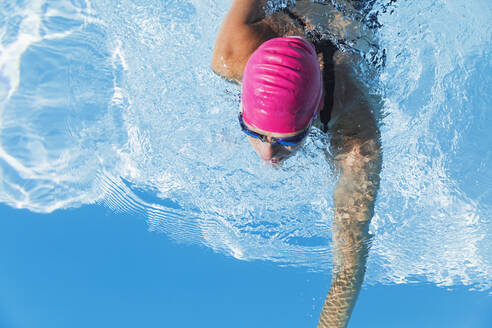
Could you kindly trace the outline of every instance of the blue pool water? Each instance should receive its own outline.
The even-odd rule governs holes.
[[[208,66],[217,31],[231,0],[150,1],[20,1],[14,2],[0,1],[0,203],[38,213],[53,213],[96,203],[112,213],[144,218],[149,230],[161,232],[173,241],[200,246],[244,261],[261,260],[305,272],[329,273],[331,266],[332,189],[336,179],[323,153],[328,138],[314,130],[300,153],[276,170],[261,164],[235,123],[238,88],[217,77]],[[367,61],[361,60],[358,72],[360,79],[384,101],[380,121],[383,156],[381,186],[370,230],[374,234],[365,283],[377,286],[415,282],[450,288],[466,288],[489,294],[492,284],[492,151],[490,147],[492,115],[487,106],[491,103],[491,6],[488,0],[424,1],[417,2],[377,1],[372,10],[381,26],[375,31],[377,44],[349,43],[346,50],[386,59],[376,75],[367,73]]]
[[[148,233],[145,228],[145,222],[125,213],[116,214],[98,205],[53,212],[49,215],[37,214],[0,205],[0,290],[0,328],[64,327],[82,328],[89,327],[221,327],[259,328],[276,327],[315,327],[330,283],[330,276],[323,272],[318,273],[308,272],[303,268],[281,267],[271,262],[261,261],[247,262],[216,254],[207,248],[173,243],[159,234]],[[388,285],[379,284],[363,288],[348,327],[389,328],[441,327],[456,328],[489,328],[492,323],[492,297],[482,292],[473,292],[464,287],[453,287],[452,291],[429,284],[408,284]]]

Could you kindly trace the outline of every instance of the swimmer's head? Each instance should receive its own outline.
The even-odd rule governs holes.
[[[321,73],[314,46],[307,41],[299,37],[283,37],[272,39],[265,42],[252,54],[247,63],[242,77],[242,101],[241,105],[242,117],[246,126],[251,130],[256,131],[268,137],[274,137],[294,136],[303,132],[310,127],[314,117],[318,114],[321,108],[323,90]],[[250,141],[260,156],[266,160],[275,160],[276,151],[272,151],[273,145],[269,146],[259,140],[253,140],[250,136]],[[297,147],[281,147],[274,145],[283,150],[291,150]]]
[[[277,133],[291,133],[305,129],[313,117],[319,112],[322,95],[322,77],[314,46],[303,38],[297,37],[282,37],[268,40],[261,45],[250,57],[243,72],[242,85],[242,109],[244,121],[249,125],[262,130]]]

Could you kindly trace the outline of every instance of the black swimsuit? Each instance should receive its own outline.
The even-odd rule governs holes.
[[[292,12],[287,7],[283,11],[300,26],[302,27],[306,35],[306,39],[313,44],[318,54],[323,53],[323,79],[325,95],[324,98],[324,105],[320,113],[320,120],[323,125],[323,131],[326,132],[328,128],[328,124],[330,120],[333,103],[333,97],[335,85],[334,67],[333,56],[337,48],[330,40],[322,39],[322,36],[320,32],[315,30],[306,30],[306,24],[304,20]]]

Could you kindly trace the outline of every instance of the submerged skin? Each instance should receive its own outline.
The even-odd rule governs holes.
[[[329,161],[333,161],[338,178],[334,191],[334,211],[333,230],[334,263],[332,283],[321,312],[318,327],[342,328],[346,327],[358,296],[363,281],[370,242],[368,227],[373,214],[381,167],[381,149],[377,123],[371,111],[376,109],[377,103],[371,100],[366,90],[354,79],[350,65],[350,56],[337,51],[334,55],[335,86],[333,106],[328,132],[331,136]],[[216,73],[229,80],[240,82],[244,68],[249,57],[262,43],[274,37],[298,35],[304,37],[304,31],[283,13],[277,13],[265,18],[263,1],[249,0],[235,0],[232,5],[219,31],[213,53],[211,67]],[[299,147],[289,147],[273,146],[258,139],[249,137],[250,143],[264,161],[279,162],[294,152]],[[311,10],[318,13],[326,7],[307,1],[298,0],[296,6],[292,10],[309,22],[309,16],[304,16],[302,11]],[[288,134],[273,133],[256,129],[250,126],[250,129],[271,137],[284,137],[296,135],[305,129]],[[323,69],[321,57],[319,66]],[[340,29],[344,26],[335,26]]]

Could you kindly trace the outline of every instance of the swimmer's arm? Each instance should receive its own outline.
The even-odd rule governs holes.
[[[377,191],[379,184],[379,173],[381,165],[380,145],[377,137],[362,140],[357,138],[346,136],[339,139],[341,144],[337,143],[333,146],[343,149],[336,157],[336,163],[341,171],[334,193],[334,218],[333,227],[334,267],[331,286],[322,309],[319,322],[318,328],[343,328],[347,326],[363,282],[370,243],[370,236],[368,232],[368,227],[373,214],[373,210]]]
[[[218,74],[225,78],[237,81],[241,81],[244,68],[248,59],[253,52],[265,41],[276,36],[276,32],[267,23],[263,21],[265,14],[264,9],[265,1],[257,0],[234,0],[232,5],[224,20],[217,36],[212,57],[211,64],[212,69]]]

